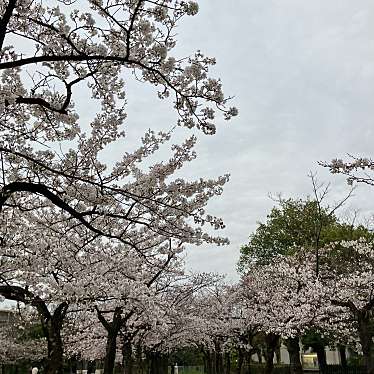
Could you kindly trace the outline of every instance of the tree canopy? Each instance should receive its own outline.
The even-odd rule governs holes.
[[[323,246],[331,242],[342,240],[353,240],[362,237],[372,240],[373,236],[371,232],[365,227],[361,225],[355,226],[354,224],[342,221],[332,212],[327,208],[321,207],[318,201],[311,199],[293,199],[279,199],[279,206],[274,206],[268,215],[266,222],[258,224],[255,232],[250,235],[248,244],[242,246],[240,250],[241,255],[238,264],[238,271],[244,274],[250,263],[255,262],[258,264],[268,264],[276,255],[290,255],[296,250],[301,247],[315,249]]]

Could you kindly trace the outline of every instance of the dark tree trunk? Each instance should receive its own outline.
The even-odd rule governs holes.
[[[340,358],[340,362],[342,366],[342,367],[347,368],[347,360],[346,351],[346,347],[342,345],[338,345],[339,356]]]
[[[96,368],[96,364],[95,361],[88,361],[87,366],[88,373],[94,373]]]
[[[237,374],[241,374],[242,373],[242,369],[244,358],[244,353],[243,349],[239,348],[238,349],[238,353],[237,370]]]
[[[60,324],[52,321],[49,321],[47,324],[48,333],[47,338],[47,342],[48,354],[45,363],[45,374],[62,374],[63,370],[63,347],[61,335],[61,329]]]
[[[245,351],[244,356],[245,370],[245,374],[250,374],[251,370],[251,357],[253,353],[253,351],[251,350],[249,351]]]
[[[300,338],[297,337],[293,338],[289,338],[285,341],[289,355],[290,359],[290,374],[303,374],[303,370],[300,359],[300,350],[299,339]]]
[[[151,352],[149,356],[150,358],[150,374],[167,374],[168,364],[167,366],[168,361],[166,356],[158,352]]]
[[[325,348],[325,346],[321,344],[317,344],[312,346],[313,350],[317,353],[318,365],[320,370],[321,369],[326,368],[327,364]]]
[[[108,322],[104,317],[101,312],[97,309],[97,314],[100,321],[106,330],[107,332],[106,353],[104,361],[104,374],[113,374],[115,366],[115,361],[117,346],[117,339],[121,326],[122,318],[121,320],[122,308],[117,307],[114,312],[112,322]]]
[[[130,341],[127,340],[123,342],[122,349],[122,358],[123,374],[133,374],[133,360],[132,349],[132,345]]]
[[[206,372],[208,374],[217,374],[217,356],[216,351],[205,350],[203,349],[204,360]]]
[[[152,353],[149,354],[150,368],[150,374],[158,374],[157,368],[158,370],[158,364],[156,354]]]
[[[271,333],[265,335],[265,345],[266,343],[265,352],[265,362],[266,360],[265,369],[265,374],[270,374],[273,372],[274,366],[274,357],[275,351],[277,347],[279,339],[279,336],[275,334]]]
[[[359,312],[358,315],[359,335],[364,359],[364,363],[366,370],[366,374],[374,374],[374,353],[373,332],[370,330],[372,329],[370,321],[369,313],[365,311],[366,312]]]
[[[258,363],[262,364],[262,359],[263,357],[261,349],[258,349],[256,352],[257,357],[258,361]]]
[[[231,352],[225,352],[225,374],[230,374],[231,370]]]
[[[224,374],[224,362],[223,353],[221,352],[217,352],[216,355],[216,373],[219,374]]]
[[[67,308],[67,304],[63,303],[58,306],[52,316],[49,312],[41,313],[41,320],[43,331],[46,337],[47,341],[47,348],[48,352],[47,357],[45,361],[45,366],[44,370],[45,374],[63,374],[63,344],[61,334],[63,323]],[[41,310],[39,308],[39,313]]]
[[[137,374],[144,374],[148,371],[146,371],[146,366],[147,360],[144,360],[143,357],[143,352],[142,347],[138,344],[136,347],[136,353],[135,351],[137,370]]]
[[[160,354],[159,363],[159,374],[167,374],[168,362],[167,356],[164,354]]]
[[[214,351],[210,351],[209,356],[210,354],[211,370],[211,374],[217,374],[217,369],[216,362],[217,364],[216,357],[216,352]]]
[[[12,300],[30,305],[37,309],[44,335],[47,341],[48,354],[44,361],[44,370],[45,374],[61,374],[63,371],[63,347],[61,333],[63,322],[69,305],[65,302],[58,305],[53,314],[49,310],[44,300],[31,292],[26,288],[18,286],[0,285],[0,294],[6,298]],[[12,3],[16,3],[13,0]]]
[[[280,346],[278,343],[276,350],[275,349],[276,363],[279,365],[281,362],[281,355]]]
[[[70,374],[76,373],[77,369],[77,358],[75,357],[71,357],[73,358],[70,358],[69,362]]]
[[[113,374],[115,365],[115,360],[117,344],[116,345],[117,337],[118,333],[115,331],[109,331],[107,336],[106,349],[106,353],[104,363],[104,374]]]
[[[209,357],[205,351],[205,349],[203,348],[201,348],[201,351],[203,355],[204,371],[204,373],[209,374],[210,374],[209,365]]]
[[[212,361],[211,354],[208,352],[206,355],[206,360],[207,370],[207,374],[213,374]]]
[[[208,374],[212,374],[212,364],[210,352],[209,350],[205,350],[204,348],[201,348],[202,354],[203,352],[204,366],[204,373]]]
[[[216,365],[215,363],[216,369],[216,374],[224,374],[224,364],[222,348],[219,342],[216,342],[215,345],[215,357]]]

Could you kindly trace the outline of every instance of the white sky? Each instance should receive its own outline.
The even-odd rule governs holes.
[[[281,193],[286,197],[305,197],[312,192],[308,172],[317,170],[319,179],[332,183],[331,201],[337,200],[349,190],[344,178],[332,175],[317,165],[317,161],[328,161],[336,157],[345,157],[347,153],[359,156],[372,156],[374,105],[374,4],[371,0],[315,0],[311,1],[293,0],[201,0],[199,15],[185,20],[179,28],[178,54],[182,56],[200,49],[206,54],[218,58],[213,74],[222,78],[226,95],[235,95],[234,103],[240,110],[240,116],[231,122],[217,123],[218,131],[214,136],[199,135],[198,158],[183,171],[185,175],[192,178],[216,176],[228,172],[232,176],[223,196],[210,204],[211,212],[224,218],[227,228],[224,233],[231,239],[231,246],[218,248],[206,246],[188,249],[187,263],[189,268],[202,271],[215,271],[227,273],[230,279],[237,279],[235,268],[239,255],[239,247],[247,241],[248,236],[256,227],[256,222],[263,219],[274,204],[267,195]],[[132,144],[148,128],[167,129],[175,122],[175,114],[168,103],[159,101],[146,86],[130,84],[127,98],[129,115],[127,124],[128,144]],[[365,218],[374,210],[374,189],[361,186],[341,213],[351,209],[359,209]],[[190,131],[178,129],[178,139],[190,135]]]

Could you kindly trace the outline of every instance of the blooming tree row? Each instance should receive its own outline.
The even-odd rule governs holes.
[[[319,251],[320,271],[316,275],[315,254],[307,250],[300,250],[291,256],[280,256],[271,264],[251,269],[243,279],[243,284],[246,297],[252,301],[252,312],[264,332],[278,335],[283,338],[290,354],[290,363],[294,372],[301,372],[299,349],[299,338],[310,329],[316,329],[333,336],[335,341],[350,345],[362,352],[367,373],[373,373],[373,333],[372,329],[374,300],[373,296],[374,284],[373,260],[374,252],[372,244],[363,239],[362,240],[337,242],[324,247]]]

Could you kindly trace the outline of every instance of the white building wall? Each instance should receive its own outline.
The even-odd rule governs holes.
[[[327,346],[326,353],[326,358],[327,364],[334,365],[339,365],[340,363],[340,357],[338,351],[334,349],[335,350],[332,350],[328,347]]]
[[[328,365],[339,365],[340,363],[340,357],[339,352],[335,349],[331,349],[330,347],[326,347],[325,351],[326,353],[326,360]],[[280,348],[280,359],[282,364],[288,364],[290,363],[289,354],[285,345],[282,344]],[[309,357],[311,354],[310,350],[309,350],[305,352],[302,350],[302,346],[300,344],[300,359],[302,363],[303,361],[302,357],[304,353],[308,354]],[[258,362],[258,358],[257,354],[253,354],[252,357],[253,362]],[[274,355],[274,363],[276,363],[276,355]]]

